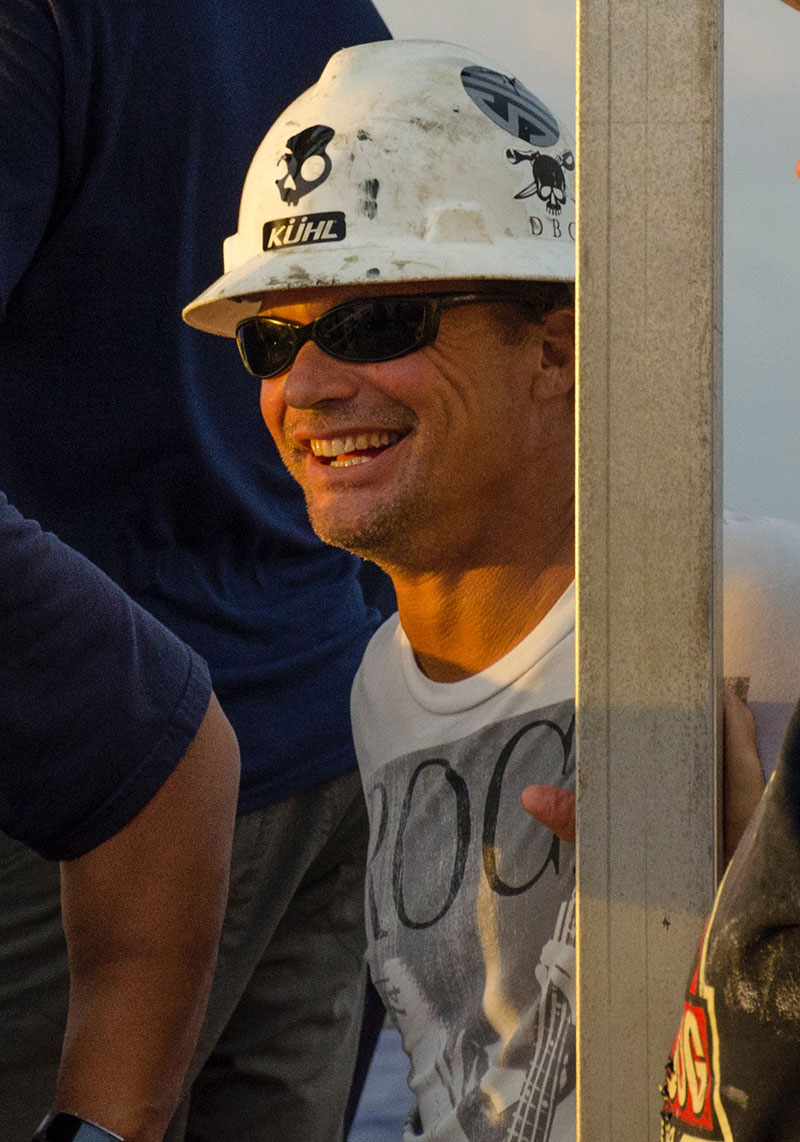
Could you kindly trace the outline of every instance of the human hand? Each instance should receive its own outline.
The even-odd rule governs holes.
[[[560,838],[570,843],[575,843],[576,831],[576,806],[575,795],[573,791],[546,785],[532,785],[524,789],[521,796],[522,804],[526,811]]]
[[[724,848],[726,860],[730,860],[763,792],[765,784],[756,745],[755,723],[752,713],[731,688],[726,686],[724,692],[723,766],[724,770],[723,798],[724,812]],[[563,840],[574,843],[576,835],[574,792],[547,785],[531,785],[523,791],[521,800],[525,810]]]

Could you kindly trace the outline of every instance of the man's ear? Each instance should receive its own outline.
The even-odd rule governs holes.
[[[548,313],[542,321],[543,329],[540,342],[540,358],[538,374],[534,384],[534,395],[541,399],[547,399],[568,393],[575,387],[575,310],[571,307],[564,307]]]

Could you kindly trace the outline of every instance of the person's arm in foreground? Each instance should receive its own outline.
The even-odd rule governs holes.
[[[80,858],[62,863],[62,908],[71,972],[70,1006],[55,1102],[56,1108],[90,1119],[134,1142],[160,1142],[179,1097],[181,1083],[193,1051],[207,1001],[227,893],[231,843],[239,775],[238,750],[233,732],[213,695],[207,713],[183,760],[144,809],[120,832]]]
[[[724,690],[724,845],[726,861],[730,860],[764,790],[765,784],[756,746],[755,725],[752,713],[729,687]],[[533,816],[562,839],[574,844],[576,833],[574,792],[544,785],[532,785],[523,790],[522,806]]]
[[[236,739],[213,694],[206,665],[183,643],[137,605],[99,569],[14,509],[0,492],[0,829],[45,857],[63,862],[63,917],[71,968],[70,1008],[60,1079],[53,1101],[57,1108],[97,1122],[134,1142],[160,1142],[176,1101],[204,1010],[226,896],[239,769]]]

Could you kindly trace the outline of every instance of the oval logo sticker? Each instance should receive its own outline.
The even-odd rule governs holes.
[[[497,125],[515,137],[527,143],[547,148],[556,144],[560,135],[557,120],[550,110],[518,80],[484,67],[475,65],[463,69],[461,73],[462,83],[466,92],[476,105]]]

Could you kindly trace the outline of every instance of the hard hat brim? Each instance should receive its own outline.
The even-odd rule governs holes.
[[[266,299],[273,304],[290,301],[292,291],[370,284],[399,284],[412,281],[483,280],[574,280],[574,246],[543,238],[531,243],[530,273],[525,273],[520,257],[520,241],[517,237],[478,243],[448,243],[446,247],[421,240],[405,242],[388,257],[385,246],[361,246],[356,250],[345,247],[287,249],[256,255],[218,279],[183,309],[183,319],[194,328],[232,338],[239,323],[258,312]]]

